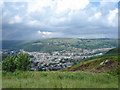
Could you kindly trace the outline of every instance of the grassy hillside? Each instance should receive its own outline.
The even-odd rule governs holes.
[[[86,72],[35,72],[29,71],[31,72],[17,72],[11,73],[7,72],[3,72],[3,88],[118,88],[118,80],[116,76],[114,76],[107,74],[97,74]]]
[[[3,40],[2,43],[3,49],[10,49],[14,50],[13,49],[17,50],[22,49],[29,51],[35,51],[48,52],[59,51],[63,50],[75,52],[80,52],[80,50],[76,50],[75,48],[91,49],[106,48],[117,47],[117,40],[111,39],[82,39],[66,38],[50,38],[48,39],[33,40],[27,41],[17,40],[19,41],[13,40]]]
[[[119,51],[118,53],[119,48],[116,48],[112,49],[109,51],[104,55],[97,58],[96,56],[95,59],[90,60],[92,59],[84,60],[82,60],[84,61],[74,66],[68,68],[64,71],[83,71],[87,72],[100,73],[109,73],[113,75],[118,75],[120,72],[119,71],[120,65],[119,67],[120,63],[120,55],[118,55]]]

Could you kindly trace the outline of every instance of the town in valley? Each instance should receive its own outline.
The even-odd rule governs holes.
[[[17,55],[19,53],[27,53],[30,57],[32,65],[31,66],[31,70],[34,71],[48,71],[59,70],[64,68],[73,66],[74,65],[79,62],[80,62],[84,59],[100,55],[103,55],[103,53],[110,50],[111,49],[113,48],[105,48],[97,49],[89,50],[80,48],[76,48],[74,49],[78,49],[82,52],[76,53],[78,52],[72,52],[63,50],[61,51],[56,51],[49,53],[33,51],[35,52],[30,52],[23,50],[25,49],[20,49],[19,51],[11,50],[4,50],[0,51],[1,54],[6,55]]]

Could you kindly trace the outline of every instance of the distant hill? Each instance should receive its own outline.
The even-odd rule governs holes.
[[[120,65],[119,67],[120,61],[120,54],[119,56],[117,52],[116,54],[116,50],[120,49],[119,48],[116,48],[112,49],[106,53],[107,54],[102,56],[104,57],[102,57],[94,59],[81,62],[81,63],[74,66],[70,67],[63,71],[83,71],[87,72],[100,73],[106,73],[106,72],[111,74],[116,75],[119,73],[120,73],[119,71]],[[106,56],[106,55],[112,55],[110,56]]]
[[[102,38],[98,39],[86,39],[70,38],[49,38],[47,39],[31,40],[3,40],[2,43],[2,47],[3,49],[16,50],[23,49],[27,51],[33,51],[48,52],[59,51],[63,50],[75,52],[81,52],[81,51],[74,48],[90,49],[106,48],[110,48],[117,47],[117,40],[111,39],[100,39]]]

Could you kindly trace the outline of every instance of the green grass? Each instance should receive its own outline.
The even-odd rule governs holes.
[[[7,72],[3,72],[3,88],[118,88],[118,80],[116,76],[113,76],[105,73],[101,74],[97,74],[86,72],[52,72],[54,71],[50,72],[35,72],[31,71],[25,72],[20,72],[18,71],[13,73]]]
[[[2,72],[0,70],[0,90],[2,87]]]

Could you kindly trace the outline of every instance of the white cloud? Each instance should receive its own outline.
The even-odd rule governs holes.
[[[1,10],[4,4],[2,3],[4,2],[0,2],[0,6]]]
[[[93,22],[95,20],[101,19],[99,18],[103,15],[102,14],[101,12],[96,12],[94,15],[88,18],[88,21],[92,21]]]
[[[117,19],[118,9],[117,8],[113,10],[110,10],[108,16],[107,20],[108,18],[108,23],[113,26],[117,23],[115,22]]]
[[[53,9],[55,10],[52,12],[56,12],[56,14],[60,14],[60,13],[65,11],[68,10],[76,10],[83,9],[89,4],[89,0],[73,0],[75,1],[71,0],[54,0],[56,1],[50,0],[36,0],[33,2],[28,2],[28,11],[29,13],[37,11],[44,13],[45,11],[44,7],[54,8]]]
[[[119,2],[119,0],[101,0],[101,2]],[[98,1],[100,0],[95,0]]]
[[[35,0],[37,1],[28,2],[28,11],[29,13],[37,11],[44,13],[45,12],[43,8],[48,6],[52,5],[51,0],[45,0],[39,1],[41,0]]]
[[[51,35],[53,33],[51,32],[41,32],[40,30],[36,32],[39,34],[44,35]]]
[[[102,13],[100,12],[98,12],[93,16],[97,19],[99,19],[101,17]]]
[[[50,21],[51,25],[57,25],[61,23],[66,22],[67,18],[66,16],[66,18],[64,17],[57,18],[53,17],[49,19],[51,20]]]
[[[10,21],[9,24],[21,23],[22,22],[22,18],[19,16],[18,15],[14,16]]]
[[[7,2],[28,2],[33,0],[2,0],[0,1]]]
[[[39,22],[40,21],[35,20],[31,20],[26,24],[28,25],[37,26],[35,25],[40,25]]]
[[[83,9],[89,4],[89,0],[73,0],[75,1],[71,0],[58,0],[56,8],[56,13],[60,13],[64,11],[69,9],[72,10],[76,10]]]

